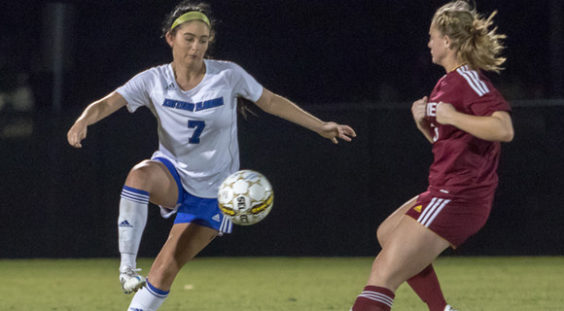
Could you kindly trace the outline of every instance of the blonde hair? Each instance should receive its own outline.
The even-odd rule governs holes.
[[[498,72],[503,69],[501,66],[507,59],[500,55],[504,48],[501,41],[507,37],[503,34],[496,33],[497,27],[489,29],[493,24],[493,17],[497,14],[497,10],[490,14],[488,18],[484,18],[466,1],[457,0],[444,5],[437,10],[433,17],[431,25],[441,32],[442,35],[447,35],[451,40],[450,48],[457,49],[457,56],[459,60],[473,68]]]

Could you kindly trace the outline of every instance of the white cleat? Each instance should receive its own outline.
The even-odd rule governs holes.
[[[144,286],[146,282],[144,277],[136,273],[142,269],[136,269],[129,267],[124,268],[126,269],[120,269],[120,274],[119,279],[122,286],[123,291],[125,294],[129,294],[135,292]]]
[[[449,305],[448,305],[446,306],[445,307],[444,311],[459,311],[455,309],[451,306]]]

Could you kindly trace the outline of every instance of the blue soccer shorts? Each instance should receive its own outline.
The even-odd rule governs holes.
[[[176,209],[172,210],[161,207],[161,215],[167,219],[175,210],[177,214],[173,224],[182,223],[192,223],[212,228],[219,231],[220,234],[232,232],[232,223],[230,219],[222,214],[218,206],[217,198],[203,198],[195,196],[184,190],[178,173],[174,165],[169,159],[162,157],[158,157],[151,159],[163,163],[173,177],[178,187],[178,199]],[[168,211],[163,213],[163,209]]]

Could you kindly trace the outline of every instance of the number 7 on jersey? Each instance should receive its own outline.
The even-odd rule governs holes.
[[[188,128],[195,128],[192,137],[189,138],[189,143],[192,144],[199,144],[200,142],[200,138],[199,138],[205,126],[205,121],[193,120],[189,120],[188,123]]]

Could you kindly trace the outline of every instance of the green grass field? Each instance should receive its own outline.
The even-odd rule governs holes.
[[[176,279],[169,297],[160,310],[237,311],[339,310],[348,311],[352,303],[363,287],[373,258],[252,258],[199,258],[187,264]],[[461,311],[513,311],[522,310],[549,311],[564,310],[564,257],[446,257],[438,260],[435,266],[448,302]],[[125,311],[132,297],[121,292],[117,273],[118,259],[36,260],[0,260],[0,311],[118,310]],[[402,285],[397,292],[393,310],[427,310],[425,306],[407,285]],[[146,274],[152,260],[139,260],[139,265]]]

